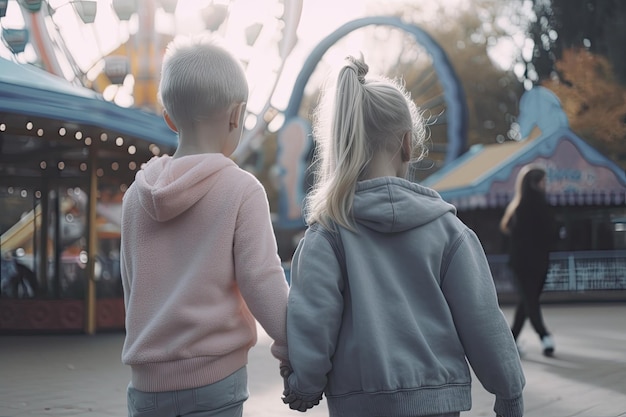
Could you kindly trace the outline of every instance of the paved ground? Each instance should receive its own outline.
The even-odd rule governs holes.
[[[523,359],[527,382],[525,393],[526,417],[626,417],[626,303],[611,304],[548,305],[544,307],[545,321],[555,337],[557,348],[555,358],[543,358],[539,343],[528,324],[522,333],[521,340],[527,352]],[[125,389],[130,373],[120,362],[120,352],[123,340],[123,333],[110,333],[91,336],[78,335],[64,336],[0,336],[0,417],[84,416],[89,417],[126,416]],[[259,343],[251,352],[249,368],[249,383],[251,395],[245,406],[244,417],[277,417],[302,415],[289,409],[280,402],[282,381],[278,375],[277,364],[269,354],[269,339],[261,333]],[[462,413],[462,417],[492,416],[493,397],[475,381],[473,388],[474,405],[471,411]],[[327,416],[326,404],[322,404],[306,413],[307,417]],[[505,314],[510,318],[512,314],[511,308],[504,307]]]

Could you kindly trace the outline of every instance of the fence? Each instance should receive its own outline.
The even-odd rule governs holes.
[[[626,250],[607,251],[554,252],[550,254],[550,264],[546,282],[544,288],[544,292],[574,292],[578,293],[592,291],[626,291]],[[508,266],[508,255],[487,255],[498,294],[514,293],[515,289],[512,273]]]

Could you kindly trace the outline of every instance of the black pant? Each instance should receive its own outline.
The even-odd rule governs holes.
[[[511,330],[516,341],[527,317],[529,319],[534,329],[541,339],[549,334],[544,324],[540,304],[540,296],[543,290],[546,277],[546,273],[539,274],[526,272],[516,272],[516,281],[519,298]]]

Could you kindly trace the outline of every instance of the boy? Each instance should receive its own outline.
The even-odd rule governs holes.
[[[234,57],[214,42],[205,39],[179,38],[169,45],[164,58],[159,94],[167,124],[178,134],[179,144],[174,155],[153,158],[139,172],[123,199],[121,256],[127,331],[121,360],[132,368],[132,378],[127,391],[129,416],[209,416],[242,416],[243,402],[248,398],[246,366],[248,350],[256,343],[256,318],[273,340],[272,353],[279,361],[288,362],[285,323],[288,288],[277,252],[266,193],[257,179],[240,168],[229,158],[241,139],[248,88],[243,68]]]

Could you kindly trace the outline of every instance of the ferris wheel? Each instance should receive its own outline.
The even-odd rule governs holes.
[[[99,0],[95,1],[73,0],[0,0],[0,22],[2,29],[0,56],[21,62],[34,64],[54,74],[103,93],[106,98],[124,106],[134,106],[159,111],[156,95],[162,56],[168,43],[178,34],[211,33],[224,38],[251,74],[264,73],[263,85],[252,85],[254,96],[251,110],[261,115],[265,108],[264,103],[273,92],[275,81],[281,74],[283,64],[296,42],[296,31],[302,7],[302,0]],[[249,118],[248,125],[253,125],[253,118]]]

